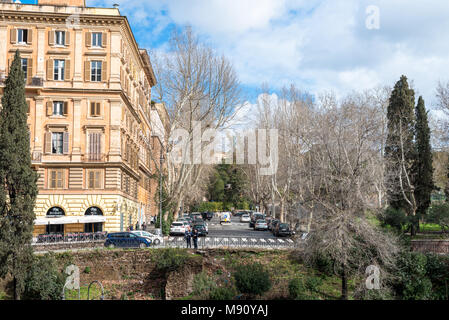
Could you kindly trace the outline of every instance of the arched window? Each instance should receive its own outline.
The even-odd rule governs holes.
[[[97,207],[91,207],[89,208],[85,211],[85,215],[103,215],[103,213],[101,209]]]
[[[63,209],[59,207],[51,207],[47,212],[47,216],[53,217],[58,216],[65,216],[65,213]]]

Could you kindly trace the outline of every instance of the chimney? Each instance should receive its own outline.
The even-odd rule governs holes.
[[[64,6],[84,7],[85,7],[85,0],[38,0],[38,5],[45,5]]]

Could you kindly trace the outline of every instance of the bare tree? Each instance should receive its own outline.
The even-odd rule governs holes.
[[[348,277],[353,276],[360,276],[368,265],[375,265],[385,271],[388,267],[394,264],[394,255],[398,250],[394,240],[388,235],[379,230],[367,220],[367,210],[375,210],[376,203],[372,198],[376,194],[375,183],[375,173],[368,164],[378,156],[377,135],[378,125],[375,115],[376,109],[365,106],[359,106],[352,103],[344,103],[339,106],[335,103],[320,105],[319,115],[315,119],[314,123],[316,140],[310,151],[314,183],[317,187],[309,193],[317,204],[311,234],[304,247],[305,259],[312,260],[318,255],[323,255],[331,259],[334,264],[335,273],[341,278],[342,286],[342,298],[347,299],[348,295]]]
[[[199,39],[193,34],[191,28],[187,27],[181,32],[175,32],[171,40],[171,50],[167,53],[156,55],[154,59],[155,70],[158,83],[155,92],[156,99],[166,104],[170,120],[170,127],[167,134],[172,137],[178,130],[182,129],[189,134],[185,139],[179,139],[175,136],[173,141],[168,144],[166,152],[171,156],[166,157],[167,175],[165,186],[168,200],[172,205],[174,217],[177,218],[180,205],[188,192],[197,189],[203,173],[204,165],[201,160],[202,159],[201,150],[211,142],[202,142],[194,139],[195,134],[201,136],[205,129],[224,129],[233,117],[237,108],[241,103],[241,93],[238,79],[231,63],[223,56],[219,56],[211,49],[200,43]],[[174,150],[182,149],[181,161],[174,161],[178,155]],[[201,127],[195,127],[199,122]]]

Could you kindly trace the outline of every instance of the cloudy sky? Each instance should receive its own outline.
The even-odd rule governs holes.
[[[119,4],[120,12],[127,16],[140,46],[151,50],[167,50],[167,41],[173,28],[189,24],[203,39],[232,61],[251,102],[255,103],[261,83],[268,83],[274,90],[291,83],[314,94],[331,89],[340,96],[353,90],[364,90],[380,85],[393,85],[403,73],[413,81],[417,93],[423,95],[429,108],[434,104],[437,81],[449,81],[449,1],[443,0],[215,0],[87,0],[87,5],[111,7],[115,3]],[[372,5],[379,9],[379,29],[366,28],[375,20],[375,12],[368,10]],[[35,0],[23,0],[32,4]]]

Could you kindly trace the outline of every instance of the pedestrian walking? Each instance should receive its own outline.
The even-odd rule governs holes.
[[[137,221],[136,224],[135,230],[139,230],[139,224]]]
[[[133,231],[133,227],[132,224],[129,228],[129,231]]]
[[[194,229],[192,235],[194,245],[194,249],[197,250],[198,248],[198,230],[196,229]]]
[[[191,237],[192,235],[189,228],[187,228],[185,232],[185,237],[184,235],[187,244],[187,248],[191,248],[192,247],[191,244]]]
[[[142,225],[142,230],[146,231],[146,224],[144,221]]]

